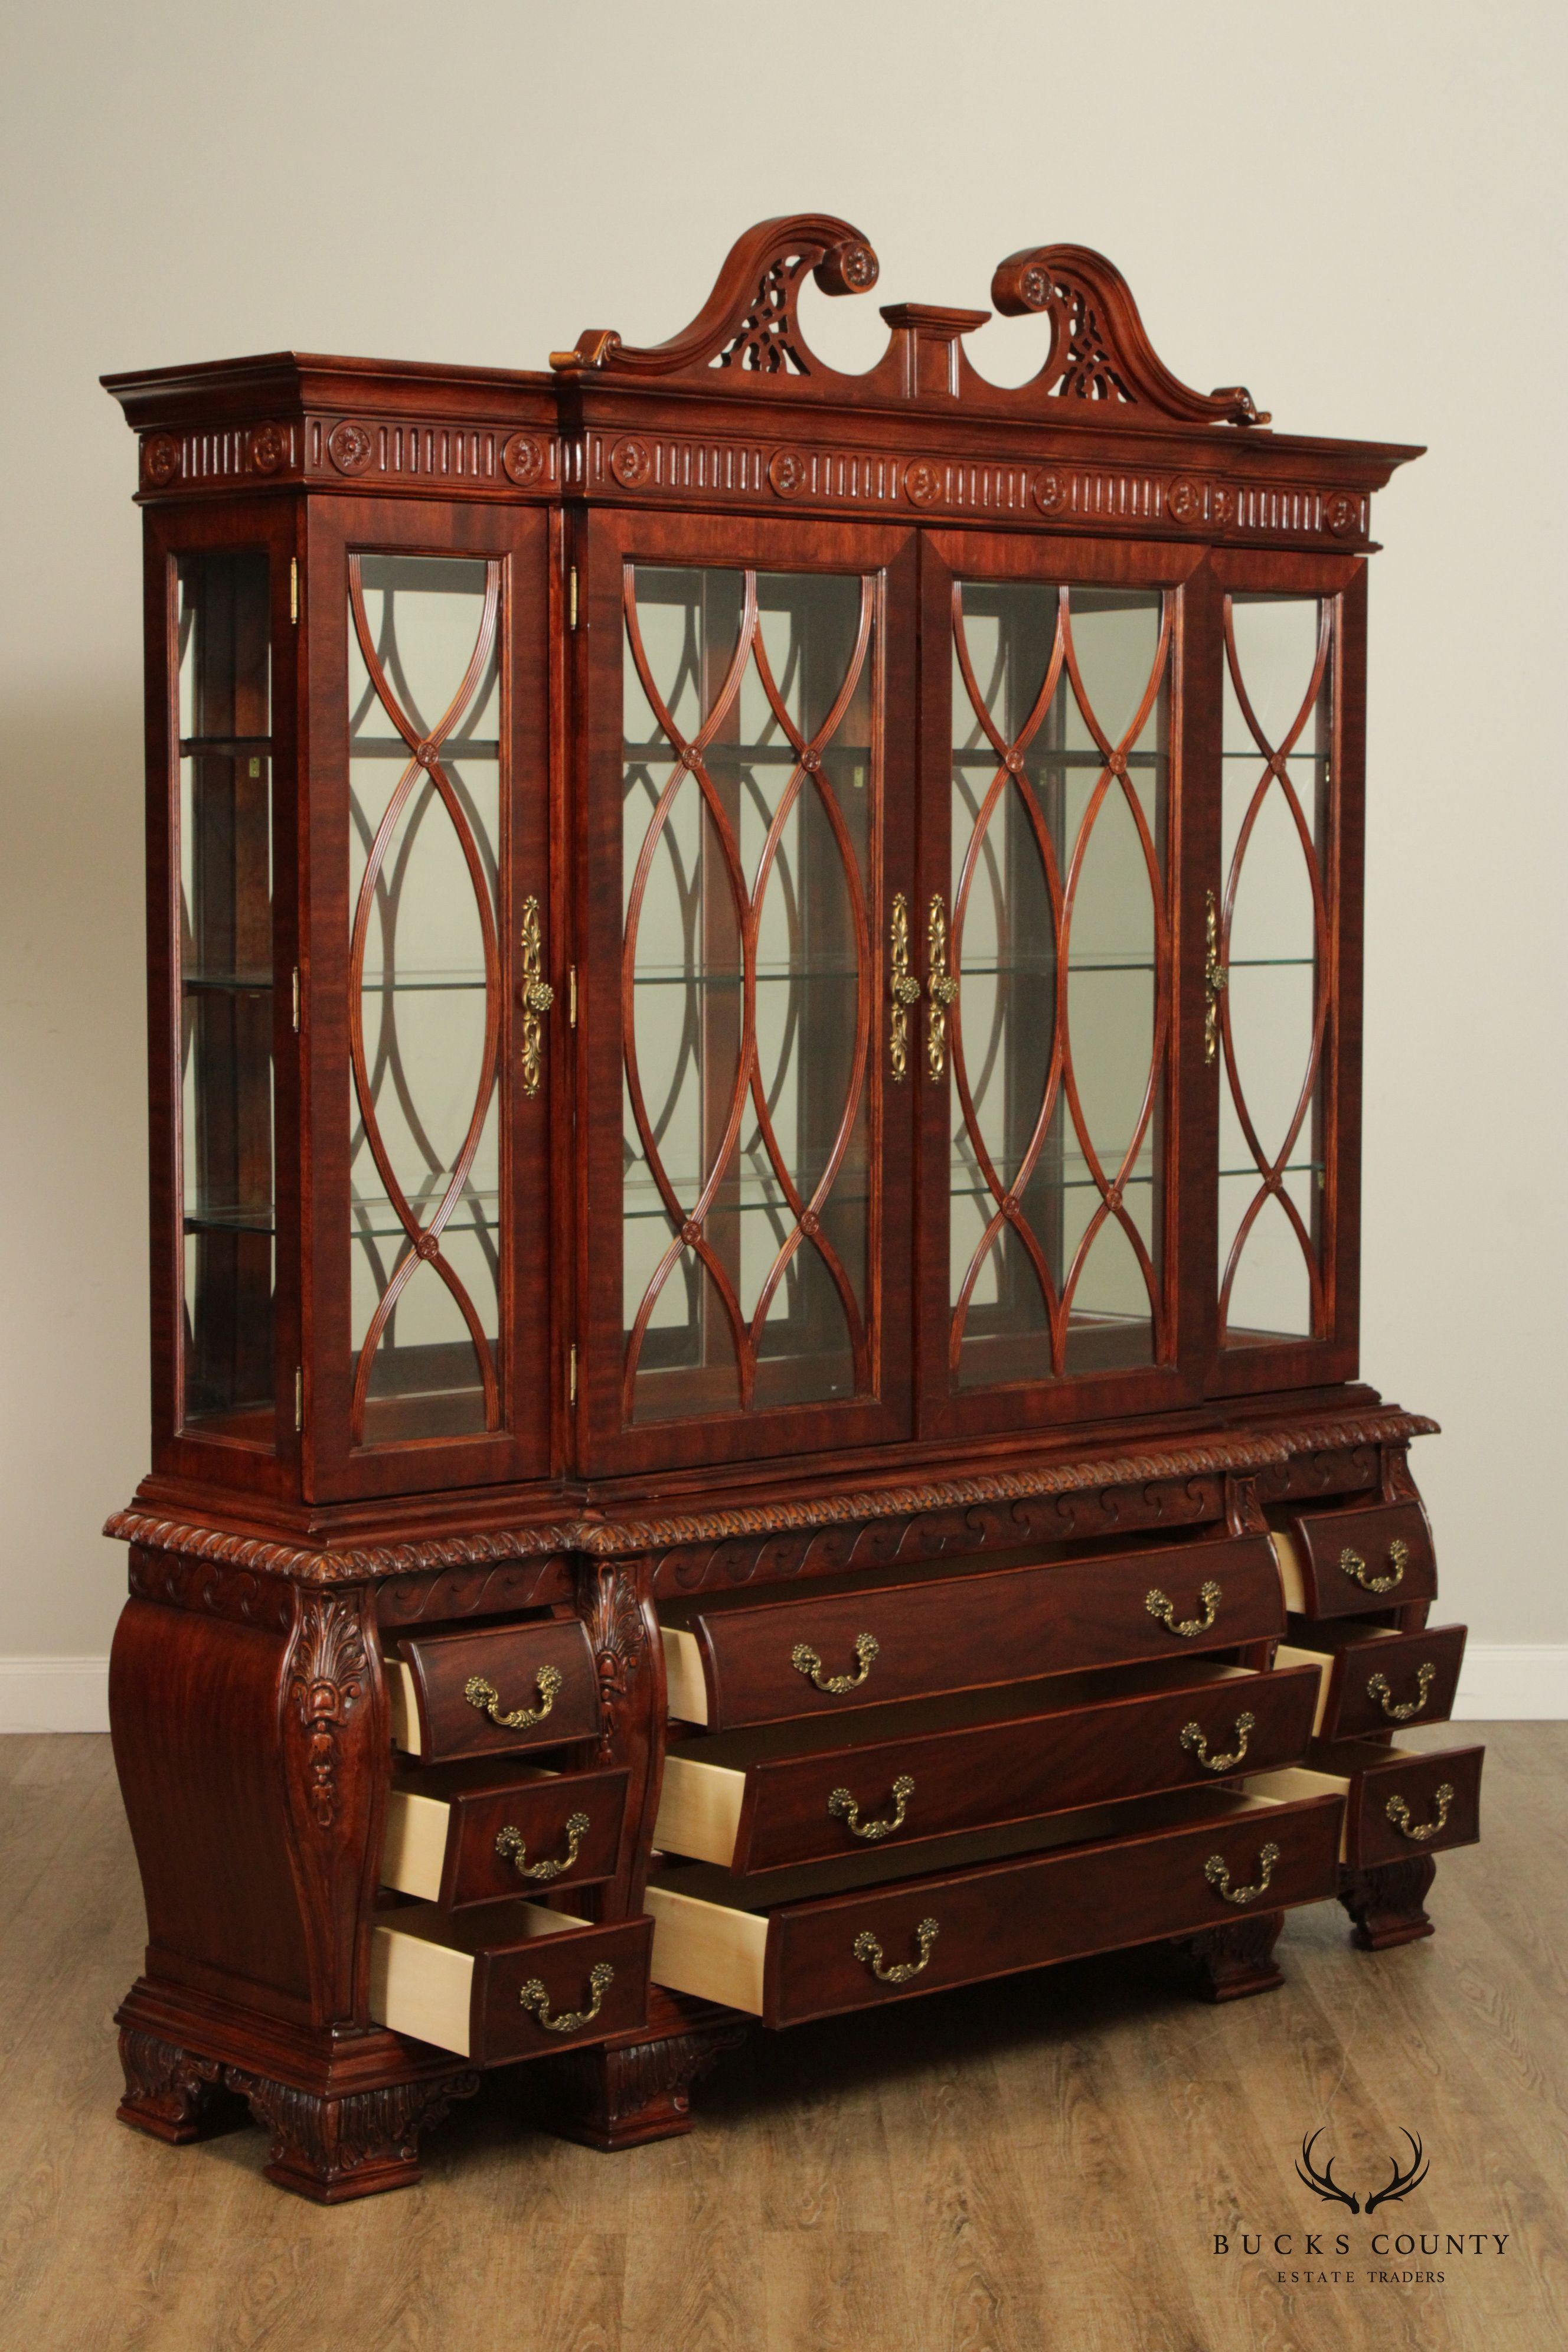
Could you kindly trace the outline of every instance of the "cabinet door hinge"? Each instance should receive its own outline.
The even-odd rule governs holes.
[[[294,1391],[294,1427],[297,1433],[303,1431],[303,1381],[302,1366],[296,1366]]]
[[[294,1034],[298,1034],[300,1028],[300,973],[299,965],[294,965],[292,972],[292,1027]]]
[[[568,578],[568,628],[574,632],[578,626],[579,606],[579,582],[578,568],[574,565],[569,568]]]
[[[298,625],[300,611],[299,583],[299,566],[297,558],[291,558],[289,565],[289,617],[291,625]]]
[[[574,964],[569,967],[568,994],[569,1009],[569,1026],[574,1032],[577,1025],[577,967]]]
[[[577,1364],[578,1353],[577,1345],[574,1341],[569,1348],[568,1374],[568,1405],[574,1408],[577,1399]]]

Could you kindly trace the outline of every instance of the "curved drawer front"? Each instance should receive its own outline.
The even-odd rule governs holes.
[[[777,2027],[1161,1937],[1195,1933],[1249,1915],[1324,1898],[1335,1892],[1342,1803],[1331,1791],[1287,1803],[1229,1796],[1216,1790],[1184,1800],[1188,1815],[1176,1822],[941,1876],[795,1902],[768,1915],[724,1903],[721,1873],[675,1873],[649,1885],[647,1903],[655,1920],[652,1979],[669,1988],[750,2011]]]
[[[689,1608],[664,1634],[672,1714],[721,1729],[1026,1679],[1061,1672],[1198,1653],[1282,1633],[1285,1612],[1275,1553],[1266,1538],[1249,1538],[1082,1560],[1019,1568],[724,1609]]]
[[[393,1913],[373,1932],[370,2015],[393,2030],[488,2065],[551,2053],[638,2028],[646,2022],[647,1974],[652,1923],[647,1917],[600,1927],[530,1904],[510,1903],[449,1917],[415,1906]]]
[[[388,1660],[395,1744],[428,1762],[514,1752],[599,1736],[598,1685],[592,1649],[581,1622],[568,1618],[399,1639],[396,1660]]]
[[[1289,1763],[1304,1754],[1311,1731],[1319,1679],[1312,1666],[1279,1673],[1241,1672],[1199,1664],[1146,1671],[1153,1686],[1063,1706],[1050,1680],[993,1696],[894,1710],[897,1715],[979,1718],[846,1746],[824,1744],[823,1728],[813,1725],[808,1753],[779,1754],[780,1735],[761,1732],[693,1741],[668,1755],[655,1845],[749,1874],[937,1837],[1021,1818],[1041,1816],[1163,1789],[1213,1785],[1220,1775]]]
[[[1289,1610],[1312,1619],[1334,1618],[1430,1600],[1436,1591],[1436,1560],[1426,1516],[1418,1502],[1402,1502],[1293,1517],[1288,1534],[1275,1537]]]
[[[1478,1842],[1480,1779],[1485,1750],[1480,1745],[1449,1749],[1405,1749],[1364,1741],[1317,1746],[1310,1753],[1310,1774],[1321,1784],[1326,1775],[1345,1794],[1346,1807],[1342,1858],[1352,1869],[1376,1868]]]
[[[381,1883],[448,1909],[553,1887],[595,1884],[613,1876],[618,1861],[628,1778],[624,1769],[570,1775],[519,1768],[504,1780],[490,1774],[483,1784],[443,1787],[456,1776],[436,1772],[390,1792]]]
[[[1295,1665],[1315,1661],[1322,1678],[1314,1736],[1326,1741],[1359,1737],[1411,1723],[1446,1721],[1451,1713],[1468,1629],[1456,1625],[1407,1633],[1359,1625],[1297,1628],[1301,1641],[1311,1640],[1313,1647],[1280,1647],[1276,1663]]]

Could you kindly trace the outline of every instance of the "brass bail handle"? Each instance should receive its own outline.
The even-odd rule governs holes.
[[[845,1695],[863,1685],[869,1674],[872,1664],[879,1654],[879,1644],[871,1633],[864,1631],[855,1636],[853,1653],[857,1661],[857,1671],[851,1675],[829,1675],[824,1673],[822,1658],[811,1646],[804,1643],[795,1645],[791,1655],[791,1663],[795,1671],[807,1677],[818,1691],[835,1696]]]
[[[1424,1843],[1441,1833],[1446,1827],[1456,1791],[1453,1784],[1445,1781],[1438,1785],[1434,1793],[1436,1814],[1430,1822],[1419,1824],[1414,1822],[1406,1800],[1397,1794],[1388,1797],[1385,1806],[1385,1817],[1401,1834],[1412,1842]]]
[[[521,2006],[533,2013],[543,2031],[560,2034],[574,2033],[595,2020],[601,2011],[604,1995],[615,1979],[615,1968],[605,1961],[594,1966],[589,1978],[590,2002],[584,2010],[564,2011],[552,2018],[550,2013],[548,1990],[540,1979],[531,1979],[520,1988],[519,1999]]]
[[[465,1686],[464,1698],[470,1706],[488,1717],[497,1727],[510,1730],[533,1727],[549,1716],[564,1682],[560,1670],[547,1664],[538,1669],[536,1683],[539,1702],[535,1707],[502,1712],[500,1695],[494,1685],[480,1675],[470,1676]]]
[[[1176,1619],[1174,1605],[1159,1587],[1151,1588],[1145,1597],[1145,1611],[1173,1634],[1182,1639],[1192,1639],[1213,1630],[1223,1590],[1217,1582],[1211,1580],[1204,1582],[1199,1589],[1199,1600],[1203,1613],[1198,1617],[1183,1620]]]
[[[944,901],[939,894],[931,899],[928,916],[927,940],[928,978],[927,1052],[928,1076],[933,1081],[940,1080],[946,1071],[949,1009],[959,995],[959,982],[950,972],[948,960],[948,922]]]
[[[563,1857],[543,1860],[531,1864],[526,1862],[527,1846],[520,1831],[514,1824],[504,1825],[497,1833],[493,1849],[500,1859],[511,1862],[518,1876],[535,1882],[550,1882],[568,1872],[576,1863],[583,1841],[591,1827],[589,1815],[579,1811],[571,1815],[566,1823],[567,1850]]]
[[[901,1085],[907,1078],[909,1065],[909,1027],[910,1008],[921,1000],[921,984],[911,970],[909,902],[905,894],[898,891],[892,900],[889,923],[889,996],[891,1001],[889,1045],[891,1081]]]
[[[1436,1664],[1424,1661],[1417,1668],[1417,1696],[1414,1700],[1399,1703],[1393,1702],[1391,1685],[1381,1672],[1369,1677],[1366,1686],[1368,1696],[1375,1700],[1387,1718],[1396,1721],[1406,1721],[1422,1712],[1427,1704],[1436,1671]]]
[[[1219,1001],[1228,983],[1228,971],[1220,956],[1218,909],[1215,891],[1205,891],[1205,956],[1204,969],[1204,981],[1205,1002],[1205,1062],[1211,1065],[1216,1060],[1218,1046]]]
[[[890,1787],[895,1810],[889,1818],[861,1822],[858,1802],[847,1787],[837,1788],[828,1796],[826,1809],[830,1817],[843,1820],[853,1836],[869,1843],[879,1841],[896,1832],[905,1822],[908,1803],[914,1791],[913,1778],[900,1774]]]
[[[1271,1841],[1264,1843],[1259,1851],[1258,1863],[1259,1874],[1256,1883],[1237,1888],[1230,1884],[1228,1867],[1223,1855],[1216,1853],[1207,1858],[1204,1866],[1205,1877],[1224,1900],[1236,1906],[1245,1906],[1254,1901],[1268,1889],[1275,1864],[1279,1860],[1280,1850],[1278,1844]]]
[[[1244,1711],[1237,1717],[1233,1735],[1237,1744],[1230,1753],[1212,1756],[1208,1753],[1205,1736],[1199,1722],[1192,1721],[1184,1726],[1179,1735],[1180,1745],[1194,1755],[1203,1768],[1212,1772],[1228,1771],[1239,1765],[1246,1757],[1250,1733],[1256,1727],[1257,1718],[1250,1711]]]
[[[521,1060],[523,1092],[530,1097],[538,1095],[541,1084],[544,1016],[554,1003],[554,988],[542,977],[542,950],[540,900],[531,894],[522,903],[521,933],[521,971],[519,1000],[522,1008]]]
[[[896,1985],[907,1982],[921,1973],[929,1962],[933,1946],[940,1931],[938,1920],[933,1916],[927,1916],[917,1923],[915,1937],[920,1957],[917,1960],[889,1965],[884,1963],[882,1947],[874,1933],[868,1928],[857,1936],[853,1948],[854,1956],[881,1982]]]
[[[1409,1546],[1401,1538],[1394,1537],[1388,1545],[1387,1557],[1390,1573],[1381,1576],[1371,1571],[1364,1558],[1350,1547],[1343,1548],[1340,1555],[1338,1564],[1341,1572],[1369,1592],[1381,1594],[1393,1590],[1402,1581],[1409,1558]]]

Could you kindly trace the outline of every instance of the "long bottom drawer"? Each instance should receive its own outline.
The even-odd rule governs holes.
[[[1267,1775],[1248,1794],[1194,1790],[1139,1807],[1136,1827],[1114,1811],[1058,1823],[1052,1847],[891,1885],[844,1887],[842,1872],[789,1873],[769,1895],[720,1870],[700,1866],[667,1872],[649,1885],[646,1904],[655,1921],[651,1978],[662,1986],[753,2013],[773,2027],[1224,1924],[1247,1915],[1325,1898],[1335,1893],[1343,1798],[1331,1784],[1279,1801],[1266,1793]]]

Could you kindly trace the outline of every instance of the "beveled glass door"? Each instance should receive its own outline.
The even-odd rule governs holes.
[[[311,774],[335,779],[331,824],[318,839],[318,870],[331,864],[331,916],[316,930],[309,995],[331,1179],[318,1190],[314,1273],[336,1334],[317,1369],[319,1424],[345,1489],[379,1491],[537,1471],[549,1465],[552,1339],[545,1280],[550,1073],[556,1058],[552,983],[543,977],[557,938],[549,866],[544,520],[510,509],[427,509],[392,504],[333,509],[312,534],[309,590],[319,693]],[[324,972],[342,969],[342,992],[322,992]]]
[[[1175,822],[1180,772],[1181,575],[1192,554],[941,538],[927,549],[922,938],[923,1392],[931,1426],[991,1427],[1127,1408],[1175,1389],[1178,1351],[1172,1239],[1174,1229]]]
[[[889,1238],[907,1226],[907,1131],[889,992],[889,858],[909,857],[909,763],[889,761],[889,650],[909,636],[909,583],[890,618],[887,535],[850,534],[830,552],[794,529],[727,531],[684,522],[641,530],[626,543],[607,518],[597,524],[590,570],[595,708],[619,719],[618,740],[597,737],[592,793],[598,931],[588,957],[588,1048],[595,1070],[590,1123],[588,1397],[595,1458],[616,1433],[616,1459],[696,1459],[711,1450],[768,1451],[889,1432],[907,1386],[907,1349],[887,1355],[888,1317],[908,1317],[908,1282],[888,1288]],[[620,1098],[619,1164],[610,1159],[609,1108]]]

